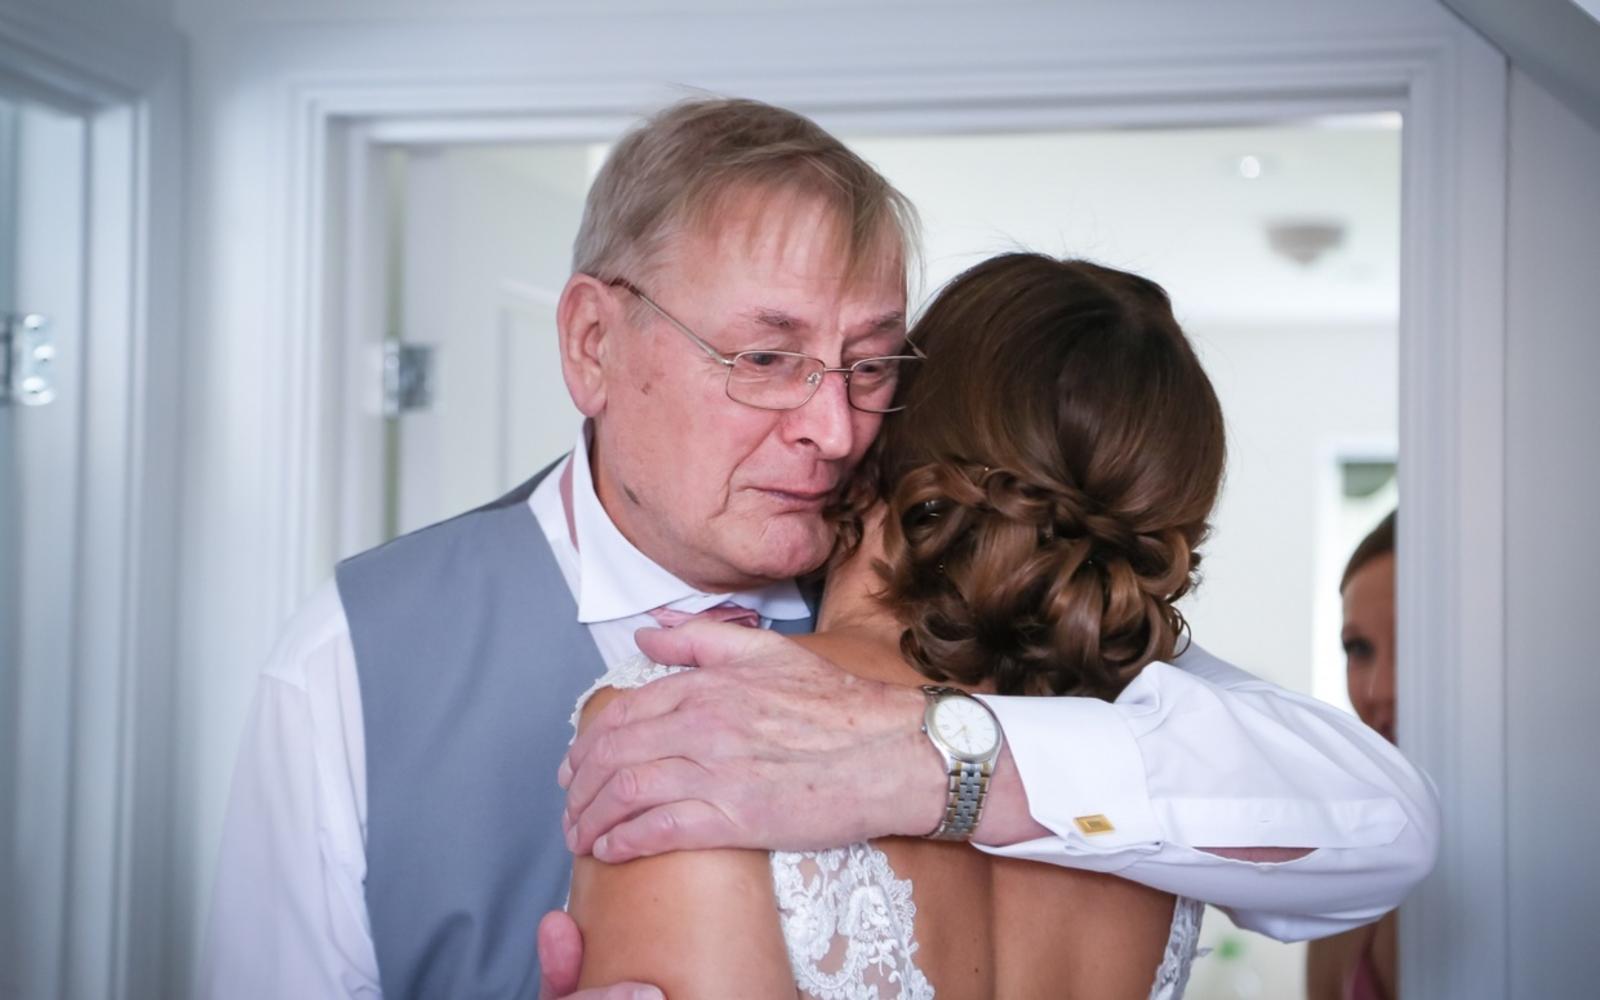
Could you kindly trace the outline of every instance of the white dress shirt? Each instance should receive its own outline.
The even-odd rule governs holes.
[[[1057,835],[991,852],[1107,872],[1221,906],[1240,924],[1286,940],[1317,936],[1365,922],[1394,906],[1433,863],[1439,819],[1433,786],[1378,735],[1344,712],[1268,684],[1193,648],[1173,663],[1149,665],[1115,703],[1082,698],[986,698],[1002,723],[1035,818]],[[201,996],[223,998],[379,997],[381,993],[365,900],[366,765],[360,692],[347,620],[334,583],[325,584],[293,618],[260,675],[226,816],[202,967]],[[632,632],[655,623],[645,612],[664,605],[693,613],[729,600],[757,611],[765,623],[807,617],[807,607],[793,582],[742,594],[701,594],[649,560],[618,532],[594,492],[583,438],[571,455],[574,545],[560,494],[558,467],[528,499],[607,668],[637,651]],[[1293,862],[1266,864],[1226,860],[1199,849],[1257,846],[1314,848],[1313,853]]]

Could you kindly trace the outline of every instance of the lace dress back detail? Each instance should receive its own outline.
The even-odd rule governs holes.
[[[910,880],[897,878],[886,854],[868,842],[820,851],[771,852],[773,887],[788,955],[799,995],[807,1000],[934,1000],[935,990],[914,962],[918,947],[913,934],[916,911]],[[1151,1000],[1175,1000],[1182,997],[1199,934],[1203,907],[1192,900],[1178,899],[1166,949],[1150,993]],[[687,668],[659,666],[640,656],[616,665],[578,700],[572,718],[575,733],[583,706],[601,688],[633,689]]]

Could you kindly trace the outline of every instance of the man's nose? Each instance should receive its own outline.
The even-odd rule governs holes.
[[[854,423],[845,380],[842,373],[830,371],[824,374],[813,396],[803,405],[788,412],[785,424],[785,437],[795,443],[809,444],[817,449],[819,456],[826,459],[841,459],[852,453],[854,442]]]

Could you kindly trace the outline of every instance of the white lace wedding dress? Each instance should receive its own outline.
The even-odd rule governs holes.
[[[916,964],[917,944],[913,936],[915,908],[911,881],[897,878],[886,855],[868,842],[822,851],[771,852],[771,867],[776,900],[797,989],[806,1000],[933,1000],[936,992]],[[1163,959],[1154,972],[1150,1000],[1175,1000],[1183,995],[1201,926],[1203,905],[1182,897],[1177,901]],[[575,731],[581,710],[593,694],[603,688],[636,688],[684,668],[662,667],[639,655],[614,667],[580,698],[572,716]]]

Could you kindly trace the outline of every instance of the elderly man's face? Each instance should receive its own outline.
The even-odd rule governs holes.
[[[604,404],[597,416],[595,472],[600,499],[622,532],[642,551],[677,576],[708,592],[731,591],[795,576],[822,564],[833,545],[833,533],[822,517],[823,507],[860,460],[880,427],[881,416],[851,408],[842,376],[830,373],[807,404],[785,411],[762,410],[734,401],[726,393],[727,370],[663,319],[614,288],[608,313],[623,330],[606,334],[603,355]],[[753,349],[799,351],[838,367],[866,357],[901,353],[905,332],[904,270],[898,259],[847,282],[830,214],[821,204],[801,202],[773,207],[772,200],[752,197],[738,200],[707,233],[680,236],[652,273],[633,279],[651,299],[726,355]]]

